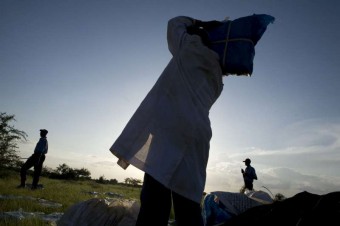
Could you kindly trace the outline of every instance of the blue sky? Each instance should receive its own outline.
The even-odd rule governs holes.
[[[183,15],[203,20],[222,20],[228,16],[231,20],[248,15],[265,13],[276,17],[275,23],[271,24],[257,45],[252,77],[224,77],[224,91],[212,108],[210,114],[213,133],[207,175],[206,191],[223,191],[238,192],[243,183],[240,168],[244,168],[243,159],[250,157],[260,179],[254,182],[255,190],[265,190],[264,186],[274,194],[279,192],[289,197],[301,191],[322,194],[338,190],[340,183],[340,107],[339,103],[340,89],[340,31],[340,1],[303,0],[299,1],[249,0],[238,1],[206,0],[167,1],[145,0],[119,0],[29,1],[1,0],[0,8],[0,111],[16,115],[15,127],[27,133],[29,141],[20,145],[20,156],[26,157],[30,156],[39,137],[39,129],[48,128],[49,151],[44,165],[54,168],[63,162],[74,168],[88,168],[93,178],[103,177],[123,181],[126,177],[142,178],[144,173],[131,166],[125,171],[115,164],[117,159],[110,153],[109,149],[171,58],[167,48],[166,35],[167,21],[173,17]]]

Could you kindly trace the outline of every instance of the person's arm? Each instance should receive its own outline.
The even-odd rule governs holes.
[[[168,47],[173,56],[174,55],[175,55],[180,48],[187,35],[188,35],[187,31],[187,27],[194,25],[196,20],[192,18],[183,16],[179,16],[174,18],[173,18],[168,21],[167,33]]]
[[[45,149],[44,154],[47,154],[48,150],[48,141],[46,139]]]
[[[258,179],[256,173],[255,169],[253,167],[253,179],[257,180]]]
[[[257,181],[257,175],[256,177],[255,169],[252,167],[248,167],[250,168],[247,168],[244,174],[250,179],[256,179]]]

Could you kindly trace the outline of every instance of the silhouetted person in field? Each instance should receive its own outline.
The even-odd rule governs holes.
[[[45,160],[45,155],[48,151],[48,143],[46,135],[47,135],[48,131],[45,129],[41,129],[40,131],[40,135],[41,137],[38,142],[35,148],[34,152],[27,160],[21,168],[20,177],[21,175],[21,182],[18,188],[23,188],[25,187],[26,177],[27,170],[31,168],[32,167],[34,167],[34,172],[32,185],[31,189],[36,189],[38,184],[43,165],[43,163]]]
[[[168,21],[167,37],[168,45],[172,58],[152,88],[129,121],[121,134],[109,150],[118,158],[118,165],[125,169],[131,164],[145,172],[140,198],[141,204],[136,226],[167,226],[171,209],[173,204],[174,213],[177,226],[203,226],[200,204],[206,181],[206,168],[208,161],[212,133],[209,115],[210,109],[222,92],[223,86],[222,78],[232,74],[237,75],[248,75],[252,73],[253,60],[255,53],[254,47],[266,29],[267,25],[275,20],[270,15],[255,15],[232,21],[209,21],[205,22],[184,16],[175,17]]]
[[[243,161],[244,162],[246,166],[245,170],[241,169],[241,172],[243,176],[244,182],[244,188],[249,190],[253,190],[253,180],[257,180],[257,176],[255,170],[250,164],[251,164],[251,160],[248,158]]]

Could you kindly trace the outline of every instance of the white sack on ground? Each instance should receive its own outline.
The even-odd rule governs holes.
[[[78,203],[72,206],[66,211],[61,219],[57,223],[58,226],[99,226],[135,226],[136,221],[140,207],[138,202],[131,200],[119,199],[108,202],[104,199],[99,199],[95,198],[82,202]]]

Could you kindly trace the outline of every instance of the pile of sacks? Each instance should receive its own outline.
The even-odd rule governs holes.
[[[246,194],[217,191],[206,194],[202,202],[202,213],[205,226],[227,226],[258,225],[267,226],[277,225],[288,226],[333,225],[333,222],[337,222],[340,217],[340,192],[333,192],[323,195],[318,195],[305,192],[301,192],[290,198],[280,201],[274,202],[268,194],[262,191],[256,191],[246,192]],[[94,198],[74,205],[68,209],[57,223],[58,226],[76,226],[80,225],[85,226],[109,226],[135,226],[140,206],[138,201],[125,199],[115,199],[108,201],[104,199],[100,199]]]
[[[102,199],[94,198],[89,200],[78,203],[70,207],[63,215],[57,223],[58,226],[76,226],[80,225],[85,226],[135,226],[140,207],[139,201],[120,198],[114,199]],[[204,198],[202,204],[202,215],[205,222],[205,226],[215,225],[218,223],[225,222],[233,217],[245,212],[247,209],[273,201],[269,198],[262,191],[250,192],[246,194],[216,191],[208,194]],[[176,223],[169,221],[169,225]]]
[[[139,211],[140,206],[138,202],[133,200],[123,199],[115,199],[108,201],[104,199],[93,198],[89,200],[75,204],[68,209],[57,223],[58,226],[76,226],[80,225],[85,226],[96,226],[100,225],[103,226],[107,225],[114,226],[135,226],[136,221]]]

